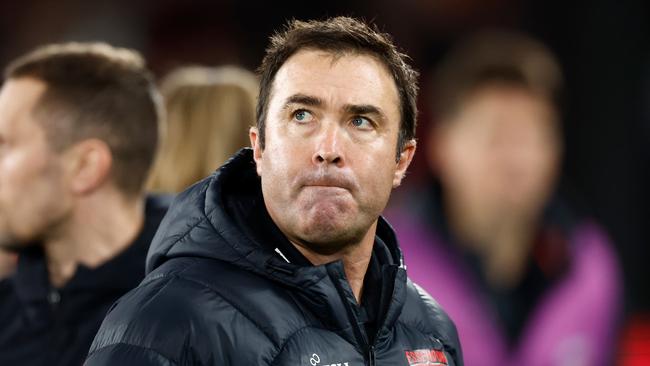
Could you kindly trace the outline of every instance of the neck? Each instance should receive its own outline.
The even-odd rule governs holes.
[[[301,253],[306,258],[314,265],[320,265],[340,260],[342,260],[347,280],[357,301],[360,305],[365,276],[368,268],[374,244],[377,222],[376,220],[369,229],[364,237],[357,243],[352,243],[344,248],[346,249],[336,253],[330,254],[321,254],[309,249],[305,246],[292,243]]]
[[[535,216],[519,212],[515,214],[498,210],[469,208],[472,206],[451,200],[446,210],[450,218],[450,227],[455,236],[460,240],[460,244],[481,258],[484,274],[489,284],[496,288],[512,288],[520,282],[525,272],[538,222]]]
[[[109,260],[128,247],[138,235],[144,223],[144,199],[138,199],[128,200],[116,191],[97,192],[89,197],[83,197],[77,204],[69,218],[56,234],[49,237],[43,243],[51,284],[56,287],[62,287],[72,278],[80,264],[90,268],[96,268]]]

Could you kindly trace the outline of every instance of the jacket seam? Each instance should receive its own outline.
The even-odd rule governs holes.
[[[454,324],[453,323],[450,318],[433,298],[425,296],[426,292],[418,285],[411,281],[412,284],[417,296],[420,301],[420,305],[425,307],[424,313],[434,312],[442,316],[442,318],[439,322],[444,329]],[[417,325],[413,325],[418,329],[424,333],[434,335],[438,339],[442,341],[446,344],[453,344],[453,340],[449,338],[447,334],[442,333],[434,328],[440,328],[434,326],[432,330],[426,330],[422,329]],[[426,303],[430,301],[433,300],[433,306],[431,309]],[[408,325],[402,320],[398,319],[397,321],[406,326]]]
[[[204,209],[200,210],[201,214],[201,218],[196,222],[189,227],[187,229],[179,238],[170,243],[168,248],[164,254],[167,255],[174,245],[187,237],[192,230],[200,224],[206,221],[212,226],[213,226],[209,219],[209,215],[218,208],[215,206],[208,212],[205,211],[205,201],[207,198],[206,194],[210,184],[206,184],[201,193],[201,200],[203,203],[203,208]],[[210,182],[213,180],[211,178]]]
[[[401,320],[397,320],[395,324],[398,324],[406,328],[413,328],[417,330],[421,333],[427,335],[431,335],[438,339],[442,341],[442,337],[434,330],[428,330],[420,326],[419,326],[417,322],[409,323],[405,322]]]
[[[435,330],[427,330],[421,327],[415,323],[407,323],[401,320],[397,320],[395,324],[403,327],[410,328],[414,328],[424,335],[431,336],[439,341],[442,345],[444,349],[448,350],[453,350],[454,352],[458,352],[456,345],[451,341],[445,337],[444,337]]]
[[[430,335],[441,341],[444,344],[450,344],[452,343],[450,339],[435,329],[427,328],[428,327],[423,327],[417,322],[406,322],[403,320],[398,319],[395,323],[407,328],[413,328],[417,330],[421,333],[426,335]],[[440,325],[445,326],[442,322]]]
[[[254,325],[256,329],[266,336],[268,340],[273,343],[277,350],[276,354],[273,356],[269,365],[273,365],[288,343],[296,334],[306,329],[312,328],[315,329],[325,329],[312,325],[306,325],[295,330],[283,340],[274,341],[274,337],[265,331],[246,313],[229,300],[211,285],[197,279],[179,276],[184,272],[197,263],[188,264],[188,265],[178,272],[172,274],[166,273],[161,274],[147,282],[152,282],[159,279],[167,278],[169,282],[173,281],[175,279],[194,283],[209,289],[220,297],[224,301],[229,304],[232,308],[246,318],[250,323]]]
[[[158,280],[167,279],[170,281],[174,278],[185,278],[183,277],[177,276],[181,274],[188,270],[191,266],[195,264],[196,260],[192,260],[192,263],[189,263],[184,266],[176,271],[172,273],[163,273],[157,274],[153,276],[147,276],[141,283],[138,287],[147,284],[151,283]]]
[[[149,351],[158,355],[168,361],[174,365],[178,365],[179,363],[173,360],[161,353],[153,348],[147,347],[127,342],[122,341],[118,342],[109,344],[97,349],[90,352],[86,358],[87,359],[96,353],[104,349],[118,345],[125,345],[139,349]]]
[[[172,276],[178,279],[198,284],[204,287],[209,289],[219,296],[221,299],[227,303],[235,310],[243,316],[252,324],[263,334],[267,337],[267,339],[273,343],[276,348],[279,346],[272,336],[264,330],[249,315],[229,300],[220,292],[211,285],[197,279],[190,278],[178,276],[178,274],[173,274]]]
[[[292,340],[296,335],[304,330],[312,328],[315,329],[324,330],[324,328],[319,327],[312,325],[307,325],[297,329],[288,336],[286,338],[282,343],[281,347],[278,348],[278,353],[274,356],[269,364],[271,366],[275,364],[276,360],[282,353],[286,347],[290,340]]]
[[[169,244],[169,247],[165,250],[164,255],[166,256],[173,247],[179,242],[183,240],[189,235],[191,231],[202,223],[207,220],[207,218],[204,213],[202,217],[189,227],[187,229],[181,236]]]

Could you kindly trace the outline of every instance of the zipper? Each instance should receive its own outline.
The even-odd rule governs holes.
[[[376,366],[375,346],[370,342],[363,326],[359,324],[359,319],[354,315],[354,309],[351,308],[351,304],[346,299],[343,289],[337,280],[344,277],[344,276],[328,267],[328,275],[334,279],[334,286],[337,290],[348,313],[348,318],[351,323],[352,327],[358,342],[367,350],[363,356],[365,363],[369,366]]]
[[[368,365],[371,366],[375,366],[375,351],[374,346],[370,346],[368,349]]]

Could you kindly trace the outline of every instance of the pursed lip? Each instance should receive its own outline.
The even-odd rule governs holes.
[[[338,191],[343,191],[350,192],[347,188],[335,185],[330,185],[314,184],[310,184],[308,185],[304,185],[303,188],[309,188],[333,192],[331,193]]]
[[[354,185],[352,181],[348,178],[343,176],[336,177],[330,176],[320,176],[315,177],[305,177],[301,183],[301,187],[310,187],[328,189],[343,189],[349,191],[351,191]]]

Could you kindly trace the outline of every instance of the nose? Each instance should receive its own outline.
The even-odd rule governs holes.
[[[342,143],[340,127],[335,124],[323,128],[317,137],[317,145],[312,160],[315,165],[327,164],[325,165],[333,164],[339,166],[343,164]]]

